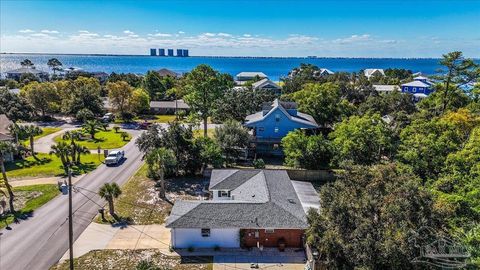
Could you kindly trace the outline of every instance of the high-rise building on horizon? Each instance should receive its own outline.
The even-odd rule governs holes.
[[[189,57],[189,50],[187,49],[168,49],[160,48],[156,49],[154,48],[150,48],[150,56],[159,56],[166,57],[164,56],[173,57],[173,56],[180,57]],[[176,50],[176,54],[175,56],[175,52]]]

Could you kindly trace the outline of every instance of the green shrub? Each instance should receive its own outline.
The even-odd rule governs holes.
[[[257,159],[253,161],[253,164],[254,168],[259,169],[264,169],[265,167],[265,161],[264,163],[263,159]]]

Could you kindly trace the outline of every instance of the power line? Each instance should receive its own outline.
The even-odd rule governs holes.
[[[169,215],[171,216],[186,217],[192,218],[200,220],[208,220],[225,221],[238,222],[236,221],[250,222],[255,223],[255,221],[251,219],[231,219],[211,218],[204,218],[196,216],[186,214],[182,215],[174,214],[170,213]],[[120,200],[117,200],[116,202],[133,206],[146,209],[149,210],[158,210],[156,209],[151,207],[133,203]],[[91,192],[96,193],[92,191],[81,187],[77,187],[77,188],[85,190]]]

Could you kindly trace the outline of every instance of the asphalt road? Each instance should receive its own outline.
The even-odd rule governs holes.
[[[55,198],[34,212],[34,216],[18,224],[9,225],[13,230],[1,229],[0,244],[0,270],[41,270],[48,269],[57,262],[68,249],[68,195],[60,195]],[[97,191],[102,184],[109,182],[115,182],[121,185],[125,183],[131,175],[135,173],[142,163],[141,154],[135,145],[133,139],[124,147],[126,159],[122,164],[116,167],[108,167],[102,165],[92,172],[82,178],[75,186],[86,189],[79,189],[83,194],[79,192],[73,192],[74,228],[74,239],[78,238],[87,227],[98,212],[100,206],[106,202],[94,193],[85,190]]]

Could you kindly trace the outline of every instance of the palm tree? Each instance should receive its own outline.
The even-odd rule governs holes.
[[[65,142],[61,141],[56,144],[51,146],[51,149],[50,154],[54,154],[61,159],[62,164],[66,174],[68,173],[68,168],[70,165],[69,155],[71,154],[71,146]]]
[[[18,124],[14,122],[14,123],[9,126],[8,128],[11,134],[13,134],[15,138],[15,143],[18,143],[20,134],[22,133],[22,129],[21,128]]]
[[[95,135],[100,127],[100,125],[98,121],[96,120],[88,120],[88,121],[84,123],[83,128],[85,131],[87,133],[91,135],[91,139],[93,140],[95,139]]]
[[[72,148],[75,148],[75,151],[77,156],[75,162],[78,164],[82,163],[81,162],[81,158],[80,160],[81,155],[85,155],[90,153],[90,150],[86,147],[78,144],[74,144],[76,145]]]
[[[0,142],[0,166],[2,174],[3,180],[3,184],[5,187],[7,191],[9,199],[9,205],[10,211],[11,213],[15,213],[13,202],[14,200],[14,194],[12,190],[12,188],[8,181],[4,164],[6,159],[6,155],[14,151],[15,149],[15,145],[9,142],[1,141]]]
[[[71,152],[72,161],[74,162],[76,161],[76,157],[77,145],[75,142],[76,140],[80,140],[81,136],[81,133],[77,131],[67,131],[62,135],[62,139],[65,140],[70,140]]]
[[[30,151],[31,151],[33,157],[36,158],[34,150],[34,137],[43,133],[43,131],[40,127],[33,125],[26,125],[28,126],[23,126],[22,129],[23,133],[29,138],[30,147]]]
[[[114,205],[113,200],[117,198],[121,195],[122,192],[119,186],[115,183],[105,183],[99,190],[99,196],[107,201],[109,205],[109,211],[110,215],[116,219],[117,219],[117,217],[114,210]]]
[[[159,177],[161,187],[160,192],[160,198],[166,199],[165,180],[164,181],[165,172],[167,169],[172,167],[176,165],[176,159],[174,154],[172,150],[163,147],[154,149],[147,154],[146,158],[146,162],[148,166],[150,171],[154,176],[154,178]]]
[[[2,211],[0,213],[2,213],[2,215],[5,211],[6,213],[5,208],[6,204],[4,200],[3,201],[3,197],[8,198],[7,191],[8,193],[5,182],[2,177],[2,180],[0,180],[0,208],[2,208]]]

